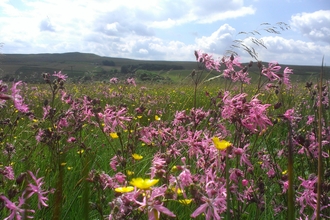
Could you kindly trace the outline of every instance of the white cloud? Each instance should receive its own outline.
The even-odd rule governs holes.
[[[39,28],[40,26],[40,31],[49,31],[54,32],[55,30],[49,19],[48,18],[43,20],[40,22]]]
[[[196,42],[198,49],[200,49],[204,51],[217,54],[222,56],[225,52],[227,50],[228,50],[232,43],[234,38],[233,36],[235,32],[235,29],[229,25],[227,24],[223,24],[219,29],[214,32],[209,36],[204,36],[200,38],[196,38]]]
[[[286,64],[314,65],[321,63],[323,56],[330,57],[330,45],[325,45],[327,46],[317,44],[314,42],[307,42],[299,40],[290,39],[286,39],[280,36],[270,36],[261,38],[267,48],[259,47],[253,44],[247,38],[245,41],[246,44],[255,48],[258,53],[259,60],[266,61],[278,61],[279,63]],[[248,59],[248,54],[242,51],[242,55],[244,55],[245,59]]]
[[[256,12],[255,6],[247,5],[245,0],[210,0],[206,1],[176,0],[141,0],[137,1],[125,0],[73,0],[69,1],[65,0],[21,0],[19,7],[13,6],[9,0],[0,0],[0,28],[3,33],[0,37],[0,42],[4,42],[3,53],[58,53],[75,51],[93,53],[104,56],[123,57],[138,59],[167,60],[194,60],[194,50],[202,50],[220,57],[229,49],[235,38],[236,30],[230,22],[239,20],[246,24]],[[326,45],[322,47],[315,42],[324,43],[329,42],[329,28],[330,18],[329,11],[316,11],[318,12],[297,14],[291,17],[291,26],[300,31],[311,39],[310,43],[306,42],[276,37],[263,38],[269,49],[265,50],[257,48],[261,59],[266,61],[278,58],[287,62],[301,63],[308,62],[313,56],[316,60],[324,54],[328,57],[329,46]],[[247,53],[239,51],[243,62],[251,60]],[[196,39],[191,38],[192,32],[196,33]],[[188,35],[184,35],[186,29]],[[162,36],[164,32],[166,37]]]
[[[140,49],[139,49],[138,53],[145,55],[148,54],[148,50],[142,48]]]
[[[330,43],[330,10],[321,10],[311,13],[300,13],[292,16],[291,19],[291,26],[299,31],[305,36],[312,40],[317,41],[328,43]]]

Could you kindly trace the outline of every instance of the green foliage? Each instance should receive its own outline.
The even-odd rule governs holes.
[[[103,60],[102,63],[104,66],[115,66],[115,62],[111,60]]]

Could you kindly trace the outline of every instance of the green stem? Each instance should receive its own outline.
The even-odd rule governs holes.
[[[226,193],[227,195],[226,200],[227,206],[226,215],[226,219],[229,220],[231,219],[230,210],[230,195],[229,178],[229,163],[228,165],[229,161],[228,156],[229,152],[229,148],[226,149],[225,167],[226,186]]]
[[[319,96],[318,115],[318,171],[317,198],[316,217],[317,220],[321,219],[320,218],[321,196],[321,192],[322,188],[321,189],[322,183],[323,170],[322,161],[322,87],[323,81],[322,83],[323,73],[323,59],[322,61],[322,68],[320,76],[319,87]]]
[[[288,220],[292,220],[296,219],[294,217],[295,210],[294,209],[294,196],[293,177],[293,152],[292,133],[291,126],[289,123],[289,137],[288,156],[288,179],[289,183],[288,194]]]
[[[59,163],[58,166],[59,171],[58,176],[59,174],[56,185],[55,198],[55,206],[53,216],[53,220],[57,220],[61,219],[61,214],[63,199],[63,179],[64,173],[63,168],[61,165],[61,163]]]

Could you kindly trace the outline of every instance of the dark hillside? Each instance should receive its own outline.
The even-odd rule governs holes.
[[[112,77],[127,77],[127,74],[131,74],[138,70],[144,70],[153,72],[156,74],[167,74],[172,71],[180,74],[183,78],[189,74],[192,69],[197,69],[198,66],[196,62],[178,61],[159,61],[137,60],[122,58],[104,57],[89,53],[85,53],[71,52],[73,53],[53,54],[0,54],[0,79],[7,81],[22,80],[26,82],[42,82],[41,73],[46,72],[52,73],[55,71],[62,71],[69,76],[72,81],[77,81],[108,80]],[[320,74],[321,66],[301,66],[287,65],[294,70],[294,79],[305,81]],[[258,77],[258,69],[255,63],[249,72],[253,78]],[[329,68],[325,67],[325,77],[329,79]],[[287,66],[282,65],[283,69]]]

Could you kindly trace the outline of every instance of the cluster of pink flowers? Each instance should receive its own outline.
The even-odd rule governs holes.
[[[228,119],[233,123],[239,124],[243,126],[253,133],[258,132],[273,124],[268,117],[266,112],[267,108],[271,106],[270,104],[263,104],[256,96],[252,97],[251,101],[249,103],[246,98],[248,95],[244,93],[236,95],[231,98],[230,93],[226,91],[223,98],[223,102],[224,104],[222,108],[221,114],[224,119]]]
[[[32,214],[36,211],[31,209],[26,209],[25,204],[28,204],[28,200],[35,195],[37,196],[38,206],[39,210],[43,207],[49,207],[46,203],[48,200],[48,194],[53,192],[52,191],[44,190],[43,187],[44,182],[43,177],[37,178],[31,171],[27,171],[30,177],[27,186],[22,192],[21,196],[18,197],[18,202],[13,202],[4,195],[0,195],[0,199],[4,202],[5,207],[10,211],[10,215],[4,219],[6,220],[10,220],[28,218],[33,218]],[[4,175],[10,180],[14,180],[14,175],[12,167],[6,167],[6,169],[11,174],[7,174],[1,173]],[[26,175],[21,175],[16,179],[16,183],[20,184],[23,182],[22,178],[25,178]],[[36,176],[38,172],[37,170]]]

